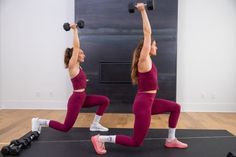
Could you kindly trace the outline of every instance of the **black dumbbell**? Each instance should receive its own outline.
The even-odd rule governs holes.
[[[28,142],[28,146],[30,146],[32,141],[30,137],[27,137],[23,139],[26,140]]]
[[[231,152],[229,152],[226,157],[236,157],[236,154]]]
[[[32,132],[31,133],[27,138],[28,139],[31,141],[33,141],[38,139],[40,134],[36,131]]]
[[[84,28],[84,21],[83,20],[79,20],[77,23],[77,27],[81,28],[80,29]],[[69,31],[71,28],[69,23],[64,23],[63,27],[65,31]]]
[[[21,151],[29,146],[30,144],[27,139],[22,139],[24,140],[19,140],[19,145],[14,146],[16,145],[14,145],[10,151],[10,155],[19,155],[20,151]]]
[[[135,0],[130,0],[129,5],[128,3],[128,7],[129,13],[134,13],[136,8],[136,4],[137,4]],[[147,0],[146,4],[145,2],[145,6],[146,6],[148,10],[153,10],[154,8],[154,0]]]
[[[19,140],[15,140],[11,141],[9,145],[2,147],[1,152],[4,156],[7,155],[9,155],[13,147],[19,145],[20,144]]]

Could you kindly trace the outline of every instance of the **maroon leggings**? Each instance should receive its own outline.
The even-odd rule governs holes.
[[[159,114],[161,113],[170,112],[169,123],[169,127],[172,128],[176,128],[177,123],[179,118],[180,110],[180,105],[174,102],[166,100],[160,99],[155,99],[156,94],[146,93],[137,93],[137,94],[134,101],[133,107],[133,111],[135,115],[135,119],[134,126],[133,135],[132,137],[123,135],[117,135],[116,138],[116,144],[119,144],[129,146],[136,147],[140,146],[143,142],[149,128],[151,119],[151,115]]]
[[[66,132],[70,130],[73,126],[76,120],[81,108],[87,108],[96,106],[100,106],[99,107],[96,113],[96,114],[102,116],[105,111],[107,107],[109,104],[109,100],[106,96],[94,95],[86,95],[86,93],[84,92],[73,92],[68,101],[67,108],[67,112],[66,117],[63,124],[59,122],[52,120],[50,120],[49,125],[50,127],[60,131]]]

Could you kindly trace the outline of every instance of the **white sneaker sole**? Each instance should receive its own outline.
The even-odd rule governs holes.
[[[105,130],[99,129],[90,128],[90,131],[96,131],[105,132],[109,131],[109,129]]]

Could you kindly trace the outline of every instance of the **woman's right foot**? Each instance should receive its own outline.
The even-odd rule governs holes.
[[[178,140],[177,139],[177,138],[173,139],[166,139],[165,143],[165,147],[170,148],[178,148],[183,149],[188,148],[188,144],[182,142]]]
[[[100,142],[99,139],[99,135],[94,135],[96,136],[92,136],[91,139],[93,145],[96,152],[96,153],[101,155],[106,153],[107,152],[105,148],[104,142]]]
[[[109,131],[109,129],[103,126],[99,123],[92,123],[90,127],[90,131],[98,131],[105,132]]]
[[[32,118],[32,130],[31,128],[32,132],[35,131],[37,131],[40,135],[41,131],[41,126],[39,122],[39,118]]]

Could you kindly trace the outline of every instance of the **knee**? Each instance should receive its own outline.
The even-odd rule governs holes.
[[[68,126],[64,126],[62,129],[63,132],[67,132],[73,127]]]
[[[110,103],[110,99],[108,97],[104,96],[103,99],[105,105],[108,106]]]
[[[136,147],[142,146],[143,142],[144,141],[136,141],[134,140],[133,146]]]
[[[142,144],[143,143],[134,143],[134,147],[140,147]]]
[[[176,104],[175,108],[175,112],[180,112],[181,110],[181,105],[180,104]]]

